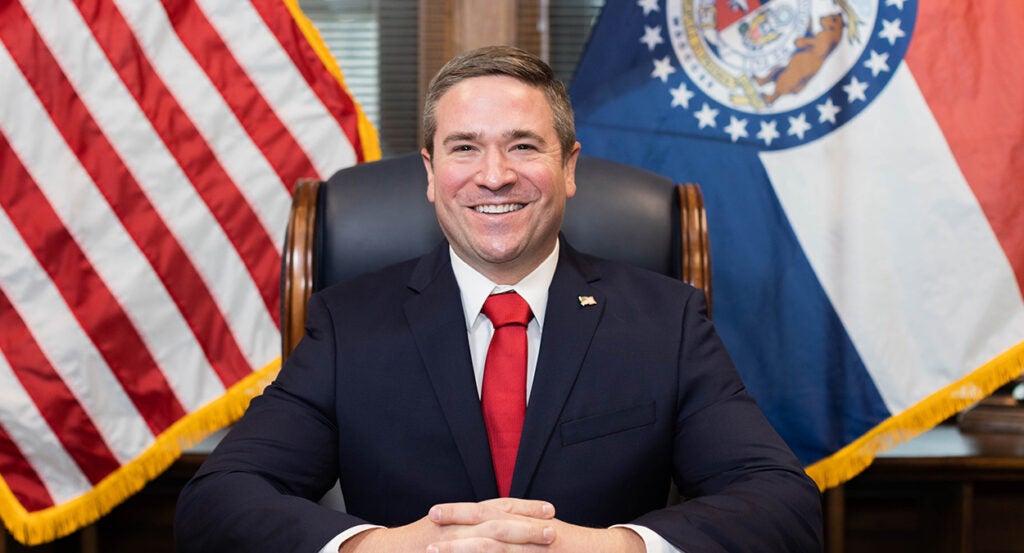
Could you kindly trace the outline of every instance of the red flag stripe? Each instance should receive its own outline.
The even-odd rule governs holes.
[[[32,18],[40,20],[36,28],[94,119],[99,123],[105,136],[172,233],[166,240],[177,240],[199,271],[251,366],[261,366],[276,353],[277,326],[241,257],[165,145],[109,63],[75,8],[68,4],[56,3],[43,10],[37,3],[25,3]],[[264,278],[270,282],[276,278],[277,268],[273,266],[273,277]]]
[[[255,85],[272,105],[291,106],[277,111],[279,116],[308,154],[320,178],[326,178],[339,167],[354,164],[357,160],[353,144],[320,99],[317,93],[310,89],[292,60],[282,48],[281,43],[272,33],[251,3],[227,3],[214,0],[197,0],[210,22],[232,51]],[[279,5],[278,10],[284,10],[285,6]],[[252,29],[261,29],[255,34]]]
[[[294,186],[294,175],[318,175],[312,163],[264,97],[256,90],[248,76],[235,59],[231,51],[195,4],[178,2],[173,0],[162,0],[171,22],[181,41],[195,60],[200,65],[250,136],[273,167],[284,186],[289,190]]]
[[[1020,178],[1024,171],[1024,151],[1021,146],[1020,110],[1024,103],[1024,65],[1020,59],[1020,52],[1024,51],[1024,3],[965,2],[948,0],[920,3],[912,41],[907,56],[907,62],[963,173],[989,220],[1016,274],[1019,287],[1024,291],[1024,213],[1016,202],[1005,200],[1021,196]],[[957,85],[950,86],[953,74]]]
[[[33,511],[45,509],[54,505],[53,500],[38,474],[28,462],[16,444],[4,429],[4,425],[0,424],[0,453],[0,472],[4,477],[4,481],[21,504],[26,510]]]
[[[132,458],[153,443],[153,435],[85,332],[55,285],[42,268],[4,210],[0,209],[0,257],[16,262],[0,264],[0,286],[45,356],[49,365],[71,391],[103,436],[105,441],[119,461]],[[59,465],[59,457],[46,452],[41,465]],[[4,412],[16,405],[17,395],[0,404]],[[45,436],[37,424],[29,442]],[[33,424],[29,418],[18,415],[15,419],[26,425]],[[41,416],[38,420],[44,429],[49,429]],[[28,452],[38,452],[38,447],[30,446]],[[18,369],[38,370],[29,365]]]
[[[359,162],[365,161],[358,133],[358,121],[346,115],[355,112],[354,100],[341,86],[339,82],[323,69],[316,52],[305,38],[293,18],[286,19],[277,16],[283,2],[279,0],[254,0],[253,5],[267,25],[277,37],[289,37],[290,40],[281,41],[281,45],[310,87],[328,109],[329,113],[343,130],[350,143],[354,145],[356,157]]]
[[[0,334],[0,351],[13,368],[13,373],[38,410],[67,452],[92,484],[96,484],[121,465],[118,461],[95,425],[44,355],[5,294],[0,289],[0,327],[6,330]]]
[[[179,103],[146,58],[137,54],[144,51],[117,10],[107,2],[83,2],[81,8],[93,18],[85,21],[125,85],[198,193],[213,214],[244,262],[251,277],[259,289],[268,310],[277,324],[279,315],[277,299],[279,280],[275,270],[280,266],[281,259],[265,228],[237,187],[228,185],[232,180]]]
[[[115,14],[119,13],[134,35],[134,39],[142,48],[141,53],[153,70],[158,74],[178,105],[188,114],[190,121],[231,179],[227,186],[236,186],[259,218],[276,249],[281,249],[283,238],[278,229],[286,227],[290,195],[281,178],[276,175],[274,167],[257,145],[209,77],[208,73],[189,53],[161,5],[141,2],[120,2],[117,9],[110,8]],[[157,123],[175,129],[164,121],[175,122],[162,117]],[[100,13],[100,20],[99,27],[106,28]],[[297,159],[305,158],[299,149]],[[257,120],[252,125],[263,124]],[[216,75],[217,67],[211,68]],[[288,145],[287,137],[282,143]],[[245,83],[236,83],[243,88]]]
[[[172,234],[113,149],[69,83],[61,77],[55,62],[37,35],[26,36],[33,29],[28,23],[9,25],[0,22],[0,38],[11,53],[26,61],[19,63],[35,93],[47,108],[49,116],[73,151],[81,152],[79,160],[155,271],[194,335],[203,353],[224,386],[229,386],[251,372],[251,367],[234,338],[224,317],[196,269],[178,242],[165,239]],[[3,21],[19,22],[15,14],[7,13]],[[12,28],[21,31],[14,35]]]
[[[4,182],[21,182],[20,187],[0,186],[0,204],[43,268],[57,287],[69,307],[126,392],[152,432],[157,435],[186,414],[131,321],[38,188],[25,184],[34,180],[11,153],[11,148],[5,137],[0,136],[0,161],[4,167]]]

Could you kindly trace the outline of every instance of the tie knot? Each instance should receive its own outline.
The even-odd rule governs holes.
[[[516,324],[526,326],[532,318],[532,313],[528,304],[522,297],[515,292],[508,292],[489,296],[483,306],[482,312],[491,322],[495,328]]]

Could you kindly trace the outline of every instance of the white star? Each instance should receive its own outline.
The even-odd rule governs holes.
[[[710,126],[711,128],[717,127],[716,118],[719,113],[719,110],[710,108],[707,103],[704,103],[702,108],[693,114],[698,120],[700,129]]]
[[[661,35],[661,26],[651,27],[645,25],[645,34],[640,40],[640,42],[646,44],[649,50],[652,51],[658,45],[663,43],[663,39]]]
[[[807,122],[805,113],[801,112],[798,117],[788,117],[789,125],[790,125],[786,135],[792,136],[796,136],[802,141],[806,132],[811,129],[811,125]]]
[[[880,72],[887,72],[891,70],[887,62],[889,55],[888,53],[884,53],[880,54],[873,50],[870,53],[870,59],[862,64],[871,70],[874,77],[878,76]]]
[[[858,99],[866,102],[865,92],[868,87],[868,83],[861,83],[856,77],[852,77],[851,82],[847,85],[843,85],[843,89],[848,95],[847,101],[851,103]]]
[[[777,130],[777,123],[774,119],[770,121],[760,121],[760,129],[756,136],[758,138],[764,141],[766,146],[770,146],[773,140],[781,136]]]
[[[663,83],[667,83],[668,77],[670,75],[676,71],[672,64],[669,56],[666,56],[659,60],[657,59],[653,60],[655,67],[651,74],[652,77],[659,78]]]
[[[642,8],[643,8],[645,16],[649,15],[652,11],[660,11],[658,4],[658,0],[638,0],[637,5]]]
[[[680,84],[677,88],[670,89],[673,99],[671,103],[671,107],[681,106],[686,109],[689,109],[689,100],[696,94],[693,92],[687,89],[685,82]]]
[[[834,105],[831,98],[828,98],[824,104],[820,104],[816,106],[819,112],[819,117],[818,122],[823,123],[826,121],[836,125],[836,116],[842,109]]]
[[[728,126],[724,128],[725,132],[730,135],[732,142],[736,142],[740,137],[745,138],[749,136],[746,129],[747,119],[738,119],[734,116],[730,116],[730,122]]]
[[[882,20],[883,30],[877,35],[889,41],[890,45],[894,45],[897,39],[905,36],[905,32],[901,28],[901,19],[896,19],[893,21]]]
[[[904,1],[906,0],[886,0],[886,6],[897,6],[899,10],[903,10],[904,6]]]

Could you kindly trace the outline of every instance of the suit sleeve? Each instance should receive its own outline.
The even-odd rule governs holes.
[[[310,302],[306,336],[286,362],[276,381],[252,402],[244,417],[237,423],[184,489],[179,499],[175,521],[175,538],[177,549],[183,553],[213,551],[296,551],[315,552],[340,532],[364,521],[319,505],[315,502],[336,482],[338,448],[334,414],[335,364],[334,332],[330,314],[319,296],[314,295]]]
[[[673,477],[684,499],[680,504],[646,514],[634,522],[654,530],[676,547],[688,553],[757,551],[787,553],[816,552],[822,549],[821,501],[818,489],[787,446],[770,425],[743,385],[724,346],[707,317],[703,294],[693,293],[684,310],[679,359],[679,384],[673,460]]]

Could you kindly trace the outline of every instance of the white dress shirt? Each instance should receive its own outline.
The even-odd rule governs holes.
[[[481,392],[486,355],[494,330],[492,323],[482,312],[483,305],[489,295],[514,291],[527,301],[534,316],[527,326],[528,353],[527,360],[527,403],[529,399],[536,370],[549,289],[557,266],[559,247],[557,241],[552,253],[532,272],[515,285],[497,285],[466,263],[449,247],[452,266],[459,289],[467,327],[467,332],[478,396]],[[639,534],[645,544],[647,553],[683,553],[647,527],[630,524],[618,525],[627,527]],[[343,542],[361,532],[379,526],[373,525],[357,525],[343,532],[326,544],[318,553],[336,553]]]

